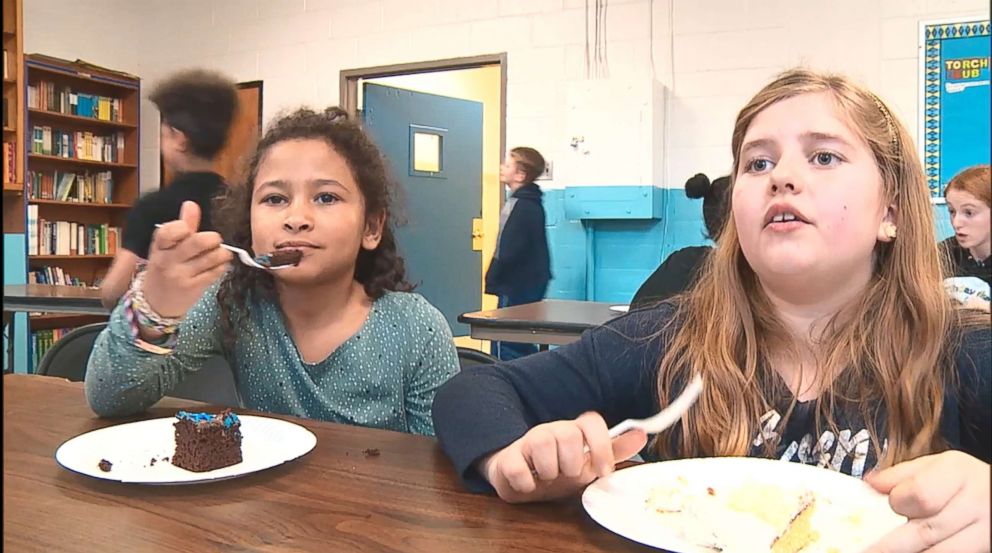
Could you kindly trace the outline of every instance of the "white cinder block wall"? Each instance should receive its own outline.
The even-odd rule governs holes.
[[[728,171],[730,134],[736,113],[753,93],[776,72],[796,64],[847,73],[868,84],[893,107],[912,132],[916,132],[918,22],[922,20],[989,15],[986,0],[610,0],[607,12],[609,82],[587,83],[585,56],[585,0],[86,0],[26,0],[25,5],[25,50],[90,61],[140,74],[146,89],[162,76],[181,67],[205,66],[223,70],[239,81],[264,80],[264,120],[283,109],[303,104],[326,105],[338,103],[339,72],[343,69],[503,52],[508,52],[507,144],[533,144],[555,162],[555,187],[570,184],[647,184],[680,187],[686,178],[699,171],[715,176]],[[146,101],[143,110],[142,189],[158,187],[157,113]],[[581,129],[597,162],[582,161],[568,142]],[[607,103],[589,89],[617,91]],[[585,124],[576,123],[585,107],[592,114]]]

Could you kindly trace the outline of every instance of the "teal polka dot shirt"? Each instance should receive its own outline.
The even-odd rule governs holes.
[[[285,324],[280,308],[273,300],[254,300],[233,352],[223,349],[215,284],[188,313],[179,328],[177,349],[170,355],[156,355],[133,345],[122,306],[113,311],[108,326],[96,340],[86,374],[86,394],[91,407],[99,416],[124,416],[144,411],[172,390],[184,376],[201,368],[209,357],[224,355],[232,369],[243,407],[255,410],[433,436],[434,432],[430,412],[435,390],[460,369],[449,326],[441,313],[416,293],[389,292],[374,302],[363,327],[321,362],[307,363],[302,359]]]

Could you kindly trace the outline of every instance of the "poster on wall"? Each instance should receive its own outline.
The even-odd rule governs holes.
[[[936,202],[943,202],[943,190],[949,180],[962,169],[975,165],[990,163],[990,62],[990,20],[970,20],[922,22],[920,26],[920,75],[919,130],[918,137],[921,157],[932,199]]]

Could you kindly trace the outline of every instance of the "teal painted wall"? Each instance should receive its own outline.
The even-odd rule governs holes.
[[[933,207],[934,211],[937,240],[942,240],[955,234],[951,225],[949,216],[946,205],[934,205]]]
[[[685,247],[710,243],[705,237],[705,230],[701,215],[702,200],[693,200],[686,197],[683,189],[658,189],[661,194],[661,219],[596,221],[591,222],[594,232],[595,267],[593,292],[591,300],[615,303],[629,303],[636,291],[652,272],[673,252]]]
[[[687,199],[683,189],[655,189],[655,200],[634,197],[624,192],[616,194],[617,187],[583,187],[581,196],[588,198],[603,197],[603,202],[583,201],[581,215],[593,218],[580,220],[569,220],[566,215],[565,198],[571,189],[545,190],[544,205],[547,215],[548,237],[551,253],[553,278],[547,294],[548,298],[598,301],[627,304],[641,284],[671,253],[685,247],[712,244],[705,236],[705,228],[702,218],[702,200]],[[657,203],[660,197],[660,219],[606,219],[600,217],[623,217],[627,210],[617,205],[617,197],[630,197],[631,201],[654,202],[653,213],[659,213]],[[935,234],[939,241],[953,234],[945,205],[934,205]],[[573,205],[572,215],[577,214]]]
[[[549,285],[547,297],[558,299],[586,299],[586,262],[585,229],[581,221],[570,221],[565,216],[564,189],[546,190],[543,200],[546,216],[547,231],[551,257],[553,279]]]
[[[25,238],[23,234],[4,234],[4,284],[24,284],[26,277],[26,263]],[[26,372],[28,367],[27,360],[28,329],[26,313],[17,313],[15,317],[15,353],[14,368],[15,372]],[[3,365],[5,372],[7,368],[7,351],[8,345],[6,328],[4,329],[3,352]]]
[[[629,193],[631,189],[644,187],[581,187],[582,196],[594,198],[598,195],[609,199],[602,202],[588,201],[583,202],[583,214],[592,218],[577,221],[568,219],[565,212],[565,198],[571,188],[545,191],[544,204],[547,215],[548,236],[551,252],[553,277],[547,296],[554,299],[573,299],[619,303],[628,303],[640,285],[670,253],[685,247],[706,244],[701,214],[702,200],[693,200],[686,197],[683,189],[654,189],[653,199]],[[640,217],[645,213],[660,214],[660,218],[606,219],[600,217],[622,217],[628,209],[617,205],[618,196],[634,201],[655,204],[648,210],[633,208],[630,215]],[[602,204],[603,211],[596,208]]]

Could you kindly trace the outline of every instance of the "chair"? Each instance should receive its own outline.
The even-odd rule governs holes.
[[[75,382],[84,381],[88,360],[96,338],[107,325],[106,321],[82,326],[71,331],[60,339],[47,351],[37,367],[36,374],[61,377]]]
[[[232,370],[224,357],[217,355],[207,359],[199,370],[187,374],[167,395],[178,398],[204,402],[215,406],[240,407],[241,403]]]
[[[89,357],[98,334],[108,325],[104,321],[79,327],[59,339],[45,355],[39,364],[36,374],[66,378],[71,381],[84,381]],[[167,395],[178,398],[199,401],[222,406],[238,407],[240,403],[232,372],[223,357],[218,356],[208,359],[200,370],[190,373],[173,389]]]
[[[496,363],[498,359],[486,353],[475,349],[464,347],[456,347],[461,369],[465,369],[466,367]]]

